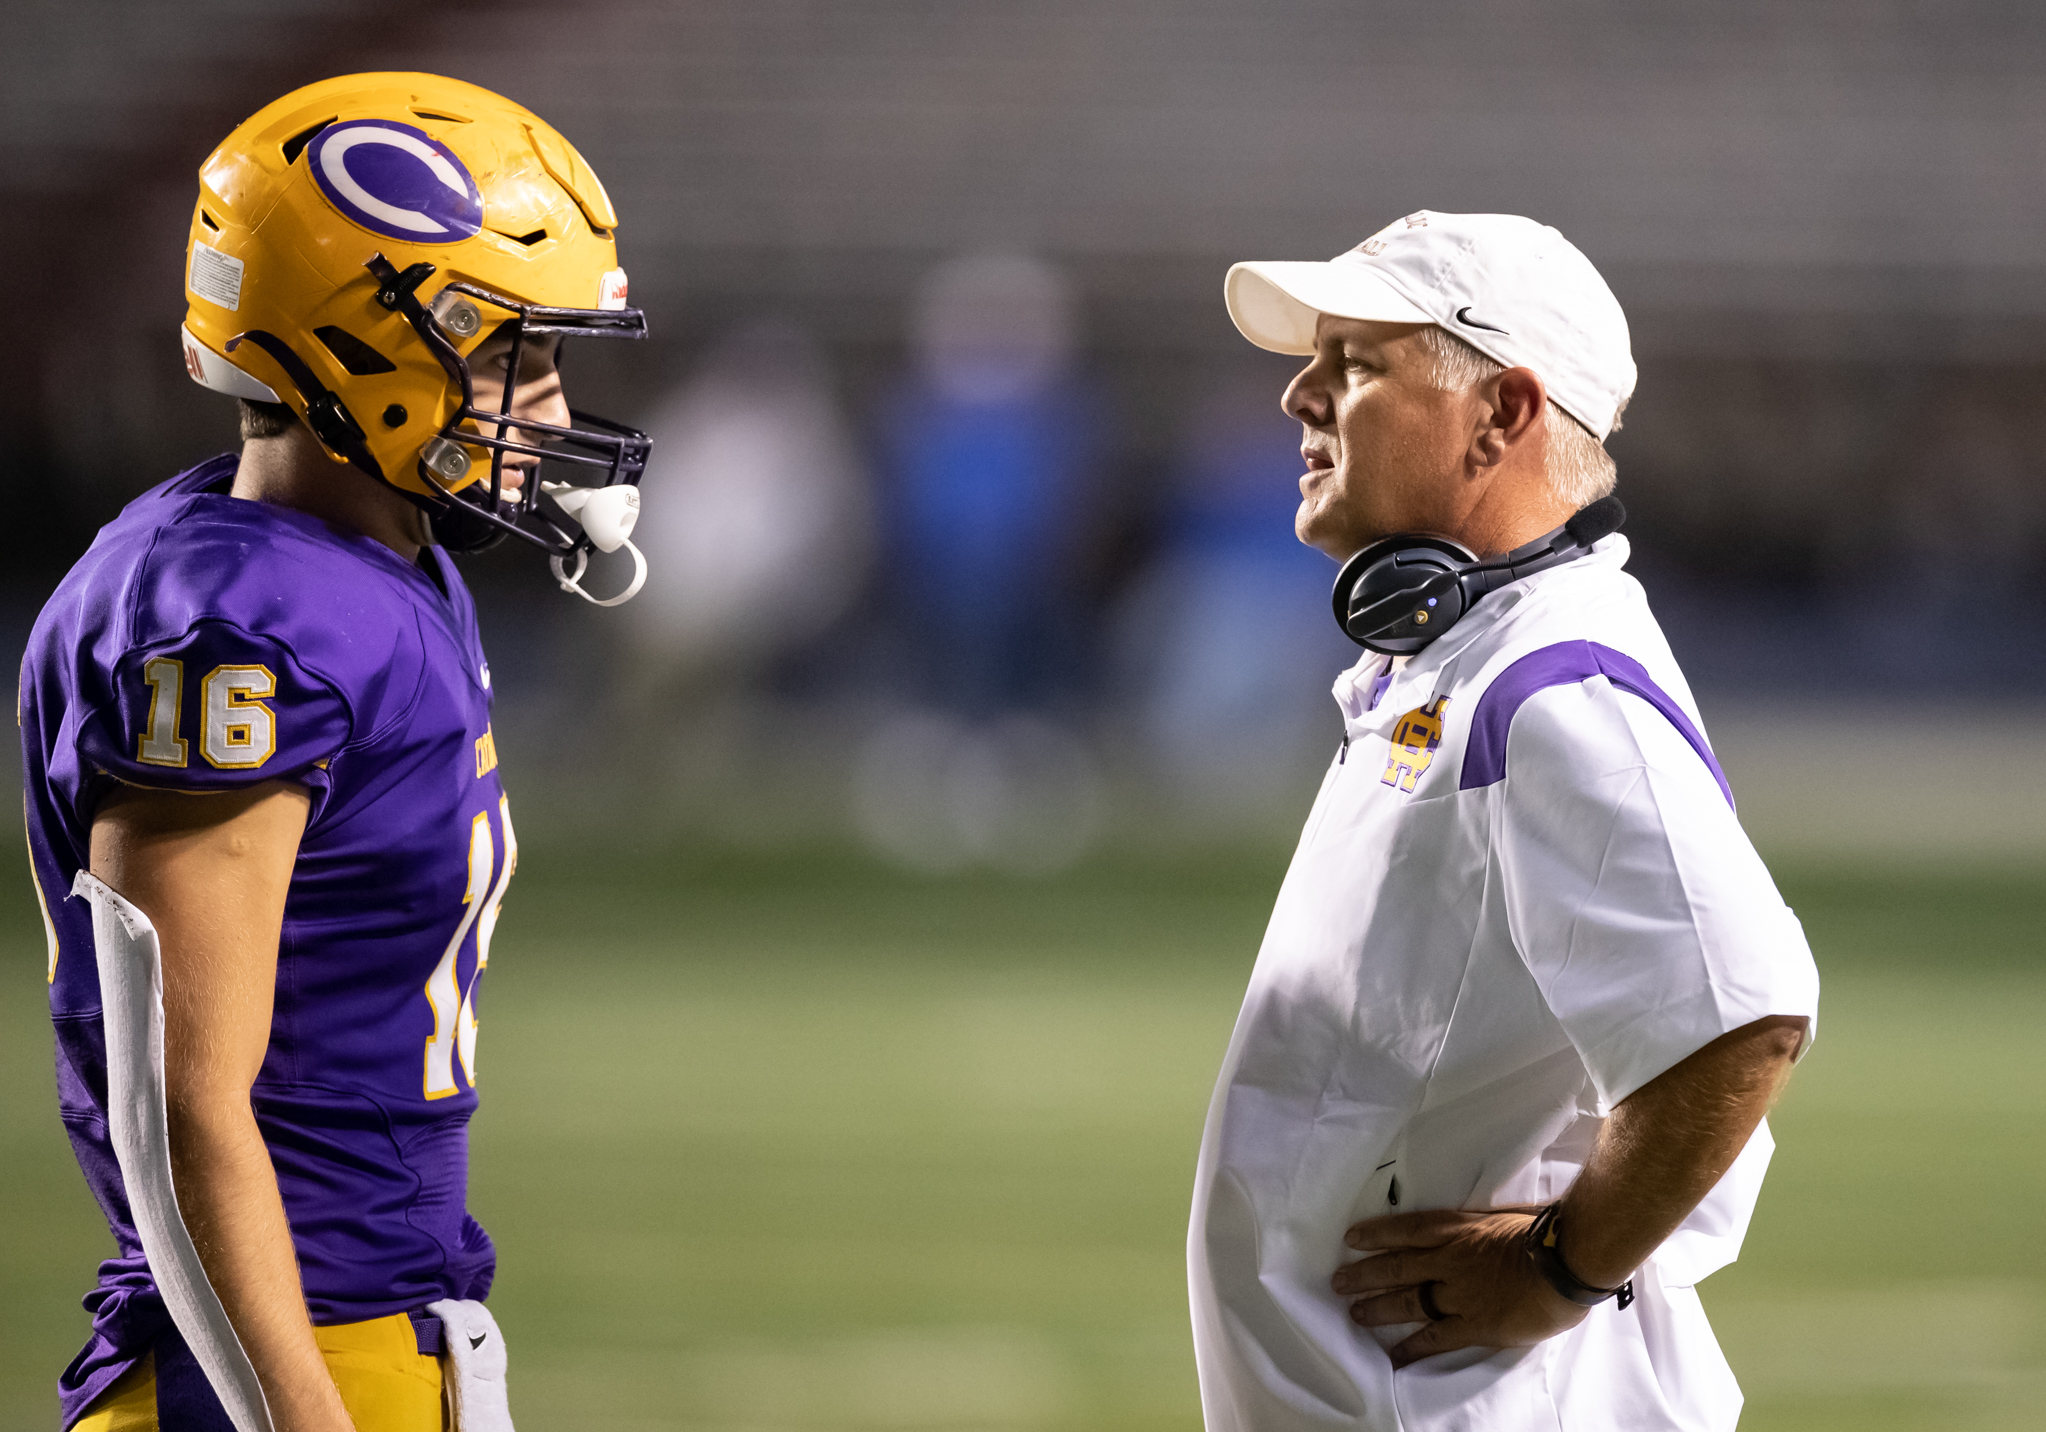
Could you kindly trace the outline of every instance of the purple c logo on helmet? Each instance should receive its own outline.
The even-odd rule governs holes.
[[[419,129],[392,121],[374,119],[335,123],[320,132],[307,146],[306,159],[323,194],[342,214],[375,234],[416,244],[445,244],[467,239],[480,232],[482,217],[481,192],[467,169],[451,150]]]

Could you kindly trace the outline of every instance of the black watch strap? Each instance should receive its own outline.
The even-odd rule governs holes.
[[[1560,1252],[1558,1226],[1560,1202],[1545,1207],[1529,1230],[1527,1241],[1529,1255],[1538,1273],[1563,1298],[1580,1306],[1594,1307],[1610,1299],[1617,1299],[1617,1306],[1624,1311],[1634,1299],[1632,1278],[1615,1287],[1601,1288],[1584,1282],[1570,1271]]]

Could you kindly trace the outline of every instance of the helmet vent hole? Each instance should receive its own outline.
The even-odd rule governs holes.
[[[281,146],[281,152],[288,167],[295,162],[313,138],[328,126],[335,122],[335,117],[328,117],[287,139]]]
[[[540,228],[524,234],[514,235],[495,230],[491,231],[512,241],[529,247],[549,238],[545,228]]]
[[[415,107],[410,111],[418,118],[457,123],[467,123],[471,122],[468,117]]]
[[[200,219],[207,228],[215,232],[220,231],[221,225],[210,213],[201,208],[199,211]]]
[[[316,328],[314,334],[352,376],[371,376],[395,371],[396,366],[375,349],[339,327],[329,325]]]

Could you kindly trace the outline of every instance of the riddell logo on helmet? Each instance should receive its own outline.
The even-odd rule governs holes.
[[[343,215],[374,234],[415,244],[449,244],[472,238],[481,230],[483,199],[474,178],[451,150],[419,129],[393,121],[374,119],[332,124],[310,142],[305,158],[323,195]]]
[[[621,269],[611,269],[600,278],[597,307],[601,310],[615,311],[625,309],[628,301],[628,285],[626,273]]]

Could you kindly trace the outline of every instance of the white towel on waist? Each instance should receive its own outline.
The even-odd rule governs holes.
[[[507,1356],[501,1332],[483,1302],[472,1300],[444,1300],[427,1305],[426,1312],[440,1318],[455,1432],[514,1432],[508,1405]]]

